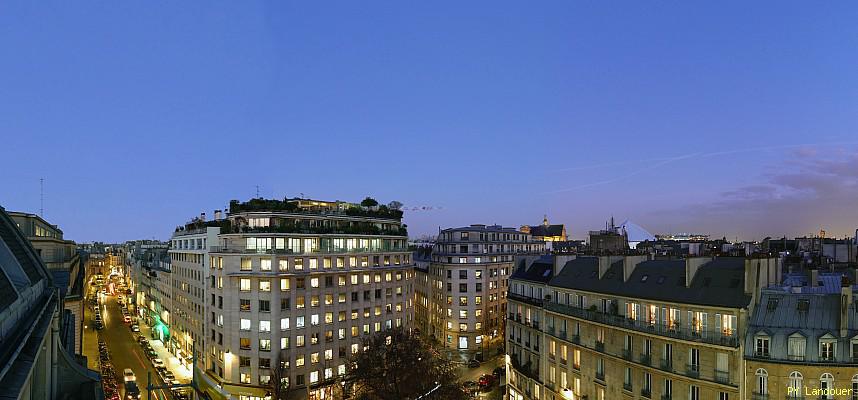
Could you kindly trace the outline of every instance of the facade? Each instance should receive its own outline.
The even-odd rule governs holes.
[[[245,203],[232,202],[229,216],[210,222],[223,228],[214,243],[208,235],[209,254],[205,262],[206,351],[205,374],[228,394],[243,400],[259,399],[267,395],[278,375],[291,390],[293,398],[324,399],[339,398],[337,379],[345,374],[347,356],[360,349],[361,340],[368,335],[395,327],[412,328],[414,266],[411,254],[407,249],[407,234],[401,222],[402,212],[384,207],[361,207],[350,203],[307,200],[269,200],[255,199]],[[174,258],[173,275],[178,274]]]
[[[819,273],[813,269],[809,277],[803,273],[791,274],[782,283],[762,290],[759,305],[752,314],[745,343],[745,397],[751,399],[858,399],[858,318],[854,301],[856,288],[854,284],[855,272],[852,268],[844,272]]]
[[[189,365],[195,350],[200,364],[204,365],[206,358],[204,350],[210,347],[206,340],[207,324],[211,322],[206,320],[206,309],[207,289],[206,283],[210,281],[209,248],[218,243],[219,227],[204,227],[196,229],[177,231],[172,235],[170,247],[168,251],[170,267],[169,280],[172,287],[171,307],[166,314],[152,310],[152,317],[162,324],[162,318],[166,316],[168,324],[171,328],[168,333],[169,341],[165,342],[167,348],[185,365]]]
[[[102,397],[99,374],[82,367],[64,346],[61,331],[61,298],[48,269],[36,250],[18,228],[18,224],[0,206],[0,300],[0,385],[3,399],[97,399]]]
[[[419,270],[417,278],[421,288],[418,300],[421,304],[419,314],[423,321],[417,324],[427,327],[424,333],[444,344],[450,357],[463,359],[485,357],[502,345],[505,325],[507,282],[512,270],[514,257],[518,255],[544,253],[546,243],[533,240],[530,235],[511,228],[494,225],[472,225],[467,227],[446,229],[439,233],[431,255],[431,262],[425,272]]]
[[[41,217],[35,214],[19,212],[8,212],[18,228],[27,238],[47,268],[55,285],[61,289],[59,294],[61,298],[63,342],[66,348],[74,354],[81,354],[83,337],[83,317],[84,303],[83,298],[86,270],[83,264],[85,260],[78,251],[75,242],[63,239],[63,232],[55,225],[50,224]]]
[[[724,400],[744,398],[740,388],[744,387],[744,332],[759,289],[779,281],[780,261],[772,258],[716,258],[702,257],[650,261],[646,255],[591,257],[555,256],[550,263],[545,260],[522,260],[511,279],[509,300],[507,365],[510,399],[658,399]]]

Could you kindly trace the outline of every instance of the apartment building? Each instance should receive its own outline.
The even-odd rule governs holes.
[[[345,374],[347,357],[361,348],[361,340],[371,334],[395,327],[413,327],[413,259],[407,248],[407,233],[401,222],[402,212],[382,206],[361,206],[351,203],[300,199],[272,200],[255,199],[245,203],[232,202],[215,246],[211,247],[205,275],[207,289],[206,372],[225,392],[242,400],[262,399],[271,392],[272,379],[279,375],[295,397],[311,400],[341,398],[339,379]]]
[[[744,335],[748,318],[759,295],[758,289],[780,281],[780,261],[774,258],[700,257],[681,259],[650,260],[647,255],[589,257],[555,256],[552,263],[541,260],[524,260],[511,278],[508,326],[508,385],[511,399],[654,399],[727,400],[744,398],[741,390],[744,380]]]
[[[752,313],[745,342],[745,399],[858,399],[858,319],[855,302],[855,270],[850,268],[842,271],[821,273],[816,270],[800,273],[788,274],[783,283],[762,290],[759,305]]]
[[[39,215],[21,212],[7,212],[17,227],[31,244],[47,268],[55,285],[59,288],[60,294],[62,314],[62,332],[63,342],[66,348],[76,354],[80,354],[82,349],[84,324],[83,317],[84,303],[83,299],[84,293],[83,289],[86,277],[85,260],[78,251],[74,241],[64,239],[63,232],[58,226],[50,224]]]
[[[474,224],[466,227],[446,229],[440,232],[435,243],[428,268],[418,270],[418,281],[421,286],[419,300],[421,302],[419,316],[429,320],[417,323],[428,328],[426,334],[444,343],[451,358],[464,360],[485,357],[502,345],[505,326],[507,282],[512,270],[514,257],[519,255],[544,253],[546,243],[533,240],[529,234],[510,228],[493,225]]]
[[[172,296],[170,320],[172,329],[169,335],[170,340],[164,345],[175,354],[181,363],[188,364],[196,350],[198,363],[204,363],[206,359],[205,351],[208,347],[206,340],[206,306],[207,288],[206,283],[209,279],[209,247],[218,243],[219,226],[195,226],[196,221],[192,221],[193,229],[176,230],[172,236],[169,250]]]

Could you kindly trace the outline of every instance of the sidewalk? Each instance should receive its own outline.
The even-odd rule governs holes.
[[[87,367],[92,370],[99,371],[99,359],[98,336],[97,330],[94,329],[93,320],[93,315],[94,313],[90,308],[88,301],[87,300],[84,310],[84,323],[83,336],[82,353],[87,359]]]
[[[148,340],[152,347],[158,355],[158,358],[163,360],[167,369],[172,372],[181,383],[186,383],[190,382],[192,375],[191,370],[180,363],[177,357],[169,352],[161,341],[157,339],[153,339],[151,335],[151,327],[139,320],[140,334],[142,335]]]

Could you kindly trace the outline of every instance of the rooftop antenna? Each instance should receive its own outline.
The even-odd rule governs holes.
[[[260,189],[259,185],[257,185],[255,186],[256,190],[256,198],[260,198]]]
[[[40,178],[40,215],[43,219],[44,217],[44,197],[43,186],[44,178]]]

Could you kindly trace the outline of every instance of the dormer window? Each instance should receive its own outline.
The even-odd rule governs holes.
[[[769,353],[770,346],[770,336],[764,332],[759,332],[755,337],[755,347],[754,356],[762,358],[770,358],[770,351]]]
[[[850,356],[853,363],[858,362],[858,335],[855,335],[850,341]],[[858,394],[858,390],[854,393]]]
[[[767,304],[767,311],[772,311],[776,310],[777,306],[778,306],[779,300],[778,298],[769,298]]]
[[[834,361],[835,359],[837,339],[831,334],[826,334],[819,339],[819,357],[820,361]]]
[[[797,303],[797,311],[802,312],[807,312],[809,309],[809,300],[807,299],[799,299]]]
[[[807,338],[800,333],[796,332],[788,337],[788,359],[795,361],[804,361],[805,359]]]

